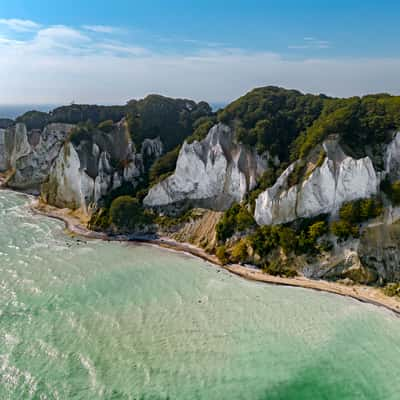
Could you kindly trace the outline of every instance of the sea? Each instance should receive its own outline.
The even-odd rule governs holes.
[[[24,195],[4,190],[0,193],[0,400],[57,399],[90,400],[94,399],[177,400],[329,400],[398,400],[400,391],[400,319],[388,310],[340,296],[298,288],[282,287],[246,281],[197,258],[147,245],[89,240],[68,235],[62,222],[31,213],[29,205],[32,199]]]

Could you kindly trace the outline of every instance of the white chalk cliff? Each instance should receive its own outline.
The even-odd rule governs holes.
[[[389,144],[386,149],[384,161],[385,165],[385,171],[391,180],[400,180],[400,132],[397,132],[393,140]]]
[[[25,124],[19,123],[9,128],[0,132],[0,171],[12,171],[13,173],[8,182],[8,186],[18,189],[23,189],[39,191],[40,186],[47,177],[51,166],[58,154],[67,136],[74,126],[67,124],[60,124],[56,123],[47,125],[42,131],[38,130],[34,130],[28,131]]]
[[[266,225],[286,223],[299,218],[311,217],[326,213],[335,213],[343,203],[361,198],[366,198],[376,194],[379,188],[379,178],[369,157],[355,159],[345,154],[336,140],[326,140],[323,145],[326,157],[322,165],[314,169],[311,174],[300,183],[288,188],[288,177],[295,167],[296,163],[292,164],[282,175],[273,186],[262,193],[256,200],[255,217],[258,224]]]
[[[162,152],[162,142],[158,139],[147,139],[142,147],[142,153],[136,153],[134,145],[127,130],[126,122],[122,121],[114,126],[113,130],[109,133],[94,132],[92,140],[83,140],[77,145],[67,141],[61,150],[49,173],[49,178],[42,188],[42,199],[52,205],[62,208],[79,209],[85,214],[90,214],[91,210],[97,207],[99,201],[113,190],[117,189],[125,182],[131,183],[135,186],[144,171],[143,161],[144,153],[146,157],[158,157]]]
[[[257,180],[267,168],[267,160],[242,145],[235,143],[233,131],[227,125],[219,124],[211,129],[204,141],[189,143],[185,142],[180,151],[174,174],[152,188],[144,200],[144,205],[148,207],[165,207],[178,205],[182,202],[189,202],[193,205],[220,210],[228,208],[234,202],[242,201],[247,192],[255,188]]]

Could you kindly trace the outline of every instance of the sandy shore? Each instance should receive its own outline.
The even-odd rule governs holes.
[[[396,298],[388,297],[378,288],[361,285],[357,285],[347,286],[342,284],[320,280],[313,280],[302,277],[289,278],[273,276],[269,275],[258,269],[239,265],[230,265],[222,266],[217,257],[207,253],[202,249],[187,243],[179,243],[167,237],[131,236],[108,236],[107,234],[95,232],[88,229],[82,224],[78,216],[76,216],[68,209],[60,209],[50,206],[41,204],[38,200],[34,200],[31,205],[31,208],[34,213],[57,219],[64,222],[67,230],[71,233],[90,239],[98,239],[112,241],[134,241],[158,246],[176,251],[188,253],[207,261],[234,274],[249,280],[284,286],[298,287],[327,292],[352,298],[365,303],[368,303],[385,308],[400,316],[400,301]]]

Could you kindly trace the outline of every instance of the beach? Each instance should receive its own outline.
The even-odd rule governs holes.
[[[326,292],[342,296],[349,297],[362,302],[385,308],[400,316],[400,300],[394,297],[390,297],[385,295],[380,288],[363,285],[346,285],[334,282],[308,279],[302,276],[291,278],[270,275],[256,268],[237,264],[222,265],[216,256],[208,253],[202,249],[188,243],[180,243],[168,237],[159,236],[109,235],[105,233],[90,231],[82,222],[79,216],[67,209],[61,209],[41,203],[38,199],[34,198],[30,205],[32,212],[63,221],[70,234],[77,235],[89,239],[97,239],[109,241],[133,241],[161,247],[170,250],[187,253],[200,258],[214,265],[219,268],[222,268],[236,275],[248,280],[283,286],[299,287],[313,290]]]

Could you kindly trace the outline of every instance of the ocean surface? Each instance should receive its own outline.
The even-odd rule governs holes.
[[[0,399],[138,399],[277,400],[366,399],[399,400],[400,393],[400,319],[384,309],[338,296],[306,290],[248,282],[197,259],[150,246],[96,241],[84,242],[66,235],[62,223],[29,213],[27,197],[0,190]]]

